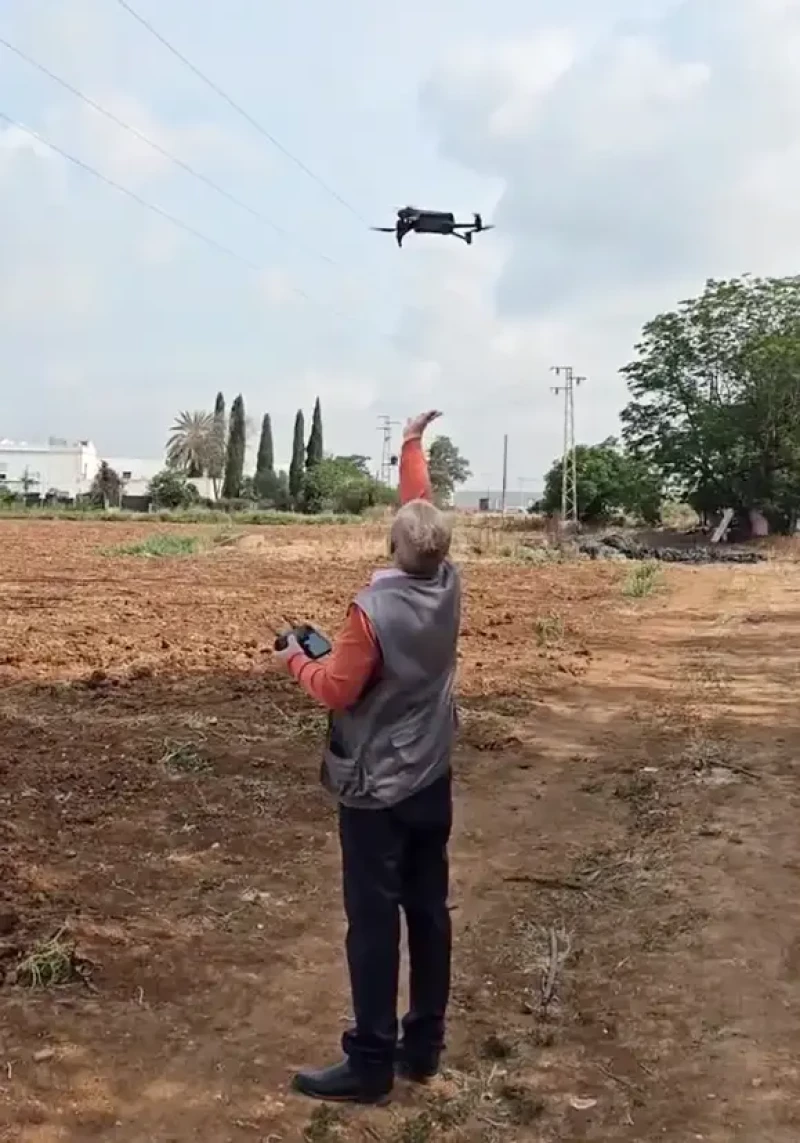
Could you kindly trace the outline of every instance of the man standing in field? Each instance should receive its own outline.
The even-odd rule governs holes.
[[[448,558],[452,533],[448,519],[434,506],[422,435],[439,413],[429,411],[407,422],[400,461],[400,508],[392,521],[390,539],[393,567],[379,570],[355,599],[330,655],[316,662],[308,658],[294,639],[278,656],[304,689],[332,713],[323,764],[323,784],[338,800],[345,908],[348,922],[347,953],[356,1025],[343,1036],[344,1061],[324,1070],[299,1072],[293,1086],[301,1093],[321,1100],[384,1103],[391,1093],[396,1072],[421,1083],[438,1071],[450,984],[451,926],[448,904],[448,845],[452,821],[451,756],[456,726],[454,684],[461,598],[459,574]],[[410,1010],[403,1019],[399,1045],[397,1013],[401,907],[406,915],[410,965]]]

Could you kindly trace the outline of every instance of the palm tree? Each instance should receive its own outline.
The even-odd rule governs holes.
[[[213,414],[203,411],[181,411],[171,428],[166,451],[168,465],[183,472],[190,478],[197,478],[203,476],[213,464],[215,452],[215,420]]]

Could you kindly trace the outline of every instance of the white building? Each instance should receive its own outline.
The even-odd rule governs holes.
[[[55,493],[73,500],[89,491],[102,459],[106,461],[122,480],[124,494],[135,496],[146,496],[149,482],[155,474],[164,468],[164,460],[101,456],[91,441],[69,442],[51,437],[47,444],[34,444],[0,439],[0,483],[13,492],[44,496]],[[198,481],[200,494],[206,496],[205,481]]]
[[[0,439],[0,483],[15,493],[35,494],[43,497],[52,492],[72,498],[88,492],[100,463],[96,449],[90,441],[69,442],[52,437],[47,444],[33,444]]]
[[[149,481],[165,467],[165,459],[148,459],[124,457],[110,457],[102,457],[121,479],[123,487],[123,494],[131,496],[147,496]],[[204,489],[199,487],[200,494],[205,495]],[[202,485],[202,481],[197,484]]]
[[[100,464],[104,460],[121,477],[124,495],[140,497],[146,496],[150,480],[166,466],[163,458],[151,459],[106,456],[100,455],[92,441],[69,442],[51,437],[47,444],[33,444],[0,439],[0,487],[5,487],[14,493],[35,495],[42,498],[54,494],[73,500],[89,491]],[[213,483],[209,477],[192,480],[202,499],[214,499]]]

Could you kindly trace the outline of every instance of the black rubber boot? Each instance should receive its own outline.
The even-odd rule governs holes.
[[[399,1077],[410,1082],[424,1084],[434,1077],[439,1072],[440,1064],[440,1053],[435,1051],[416,1054],[409,1053],[401,1042],[398,1048],[395,1070]]]
[[[363,1072],[354,1070],[349,1060],[345,1059],[340,1063],[321,1070],[300,1072],[294,1077],[292,1085],[295,1091],[310,1098],[330,1102],[349,1102],[362,1104],[381,1105],[389,1102],[393,1084],[393,1073],[384,1074],[382,1070]]]

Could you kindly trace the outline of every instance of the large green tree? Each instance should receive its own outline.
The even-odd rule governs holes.
[[[289,489],[293,500],[299,500],[302,491],[305,467],[305,447],[304,416],[302,410],[298,410],[295,417],[292,455],[289,473]]]
[[[371,476],[362,463],[364,459],[357,456],[325,457],[307,470],[304,478],[302,502],[305,511],[313,513],[325,511],[358,515],[368,507],[393,502],[393,494]]]
[[[256,494],[261,495],[262,488],[272,487],[275,478],[274,465],[274,453],[273,438],[270,413],[263,416],[257,456],[254,483]]]
[[[429,449],[428,459],[431,484],[436,502],[443,506],[449,505],[456,487],[464,483],[471,474],[469,464],[448,436],[438,436],[432,442]]]
[[[315,402],[312,419],[312,423],[306,451],[306,468],[309,469],[322,461],[324,455],[323,446],[323,430],[321,408],[319,397],[317,397]]]
[[[644,460],[622,451],[613,437],[591,446],[580,445],[576,446],[576,495],[579,519],[587,523],[599,522],[622,510],[649,523],[656,523],[660,516],[661,492],[659,475],[649,468]],[[562,506],[562,459],[555,461],[546,475],[542,507],[548,512],[559,512]]]
[[[240,495],[242,486],[246,448],[246,421],[243,397],[240,393],[234,400],[231,407],[228,441],[226,455],[223,487],[222,494],[224,499],[237,499]]]
[[[765,513],[774,528],[792,529],[800,509],[800,277],[760,278],[747,276],[723,281],[709,281],[700,297],[683,301],[675,310],[658,316],[645,326],[634,360],[623,369],[632,397],[622,416],[626,446],[661,472],[669,490],[687,500],[699,513],[710,514],[728,506],[743,514],[755,508]]]

